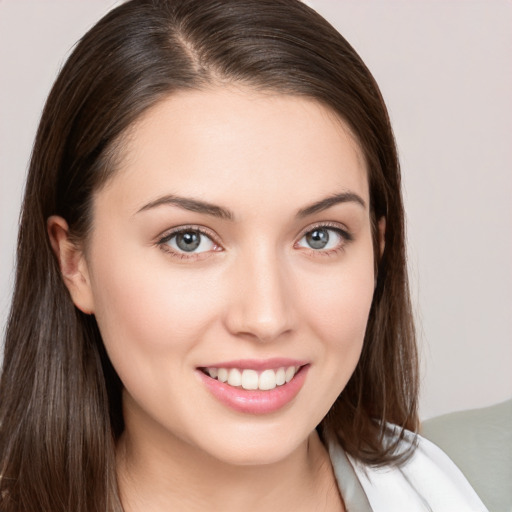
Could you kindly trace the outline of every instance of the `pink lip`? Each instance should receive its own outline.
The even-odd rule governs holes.
[[[261,371],[268,369],[277,369],[282,367],[299,366],[305,366],[309,361],[286,358],[271,358],[263,360],[249,359],[244,359],[221,362],[200,366],[203,368],[225,368],[229,369],[233,368],[250,369]]]
[[[310,364],[303,365],[291,381],[283,385],[267,391],[255,390],[245,390],[241,388],[236,388],[212,378],[208,376],[199,369],[195,371],[211,393],[222,403],[232,409],[239,412],[253,414],[268,414],[279,410],[292,401],[300,391],[305,381]],[[223,368],[234,367],[240,368],[261,369],[278,368],[284,366],[300,366],[300,365],[278,363],[275,367],[273,362],[269,365],[269,360],[267,360],[264,366],[257,368],[253,366],[247,366],[247,360],[242,364],[233,364],[233,366],[224,366],[224,364],[218,366]]]

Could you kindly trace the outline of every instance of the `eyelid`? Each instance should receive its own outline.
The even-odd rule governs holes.
[[[324,221],[312,224],[303,229],[294,244],[294,248],[311,257],[317,258],[322,257],[330,257],[344,252],[349,244],[354,240],[354,236],[352,234],[344,224],[338,222]],[[334,247],[316,249],[312,247],[306,247],[301,244],[301,242],[306,235],[317,229],[322,229],[334,231],[339,239],[339,243]]]
[[[211,255],[212,253],[222,251],[223,247],[219,240],[218,235],[209,229],[199,225],[190,224],[188,225],[181,225],[167,230],[157,237],[155,244],[163,251],[172,257],[182,260],[186,260],[190,261],[204,259]],[[206,251],[197,253],[195,252],[186,253],[186,252],[177,251],[166,243],[179,234],[188,231],[195,231],[210,239],[215,246],[215,250]]]
[[[200,225],[189,224],[172,227],[156,237],[155,243],[164,250],[176,257],[183,259],[192,259],[201,257],[205,257],[211,253],[219,250],[223,250],[223,246],[219,239],[220,237],[210,229]],[[177,235],[188,231],[196,231],[207,237],[219,248],[214,251],[209,251],[201,253],[192,253],[188,254],[175,251],[169,246],[167,246],[167,242]],[[345,244],[351,242],[354,238],[347,227],[342,223],[331,221],[320,221],[309,225],[302,229],[296,239],[295,245],[308,233],[316,229],[322,228],[334,230],[344,239],[345,243],[337,249],[330,249],[325,251],[310,249],[316,253],[325,253],[338,250],[343,248]]]
[[[353,236],[348,228],[343,224],[338,222],[328,221],[321,221],[312,224],[301,230],[297,237],[297,241],[301,239],[308,233],[314,230],[319,228],[323,228],[332,229],[339,232],[347,241],[352,241],[354,237]]]
[[[212,240],[216,245],[221,245],[219,238],[213,231],[203,226],[190,224],[191,225],[182,225],[171,228],[165,231],[161,234],[157,236],[156,241],[157,244],[162,244],[167,242],[174,236],[181,233],[189,231],[196,231],[206,236]]]

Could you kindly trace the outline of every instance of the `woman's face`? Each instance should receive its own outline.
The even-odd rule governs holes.
[[[150,110],[134,127],[121,150],[121,164],[114,177],[94,196],[93,229],[84,259],[83,283],[78,294],[96,317],[108,354],[124,385],[126,435],[149,445],[187,447],[233,464],[259,464],[281,460],[296,449],[318,425],[348,381],[360,355],[374,287],[372,235],[370,223],[368,182],[363,154],[347,128],[330,111],[312,100],[232,87],[175,94]]]

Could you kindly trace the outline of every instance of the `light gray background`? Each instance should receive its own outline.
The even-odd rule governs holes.
[[[313,0],[308,2],[335,25],[363,57],[380,85],[390,111],[401,155],[408,222],[410,273],[422,355],[421,416],[425,418],[454,410],[490,405],[512,396],[512,84],[512,2],[508,0],[399,1],[395,0]],[[0,326],[5,324],[11,294],[17,221],[25,172],[41,108],[57,72],[75,41],[116,2],[109,0],[0,0],[0,259]]]

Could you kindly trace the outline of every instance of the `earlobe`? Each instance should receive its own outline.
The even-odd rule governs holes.
[[[53,251],[57,258],[63,280],[67,288],[76,307],[86,314],[94,314],[92,290],[91,289],[88,269],[83,250],[73,241],[70,238],[69,230],[67,222],[61,216],[50,216],[47,221],[47,231]]]

